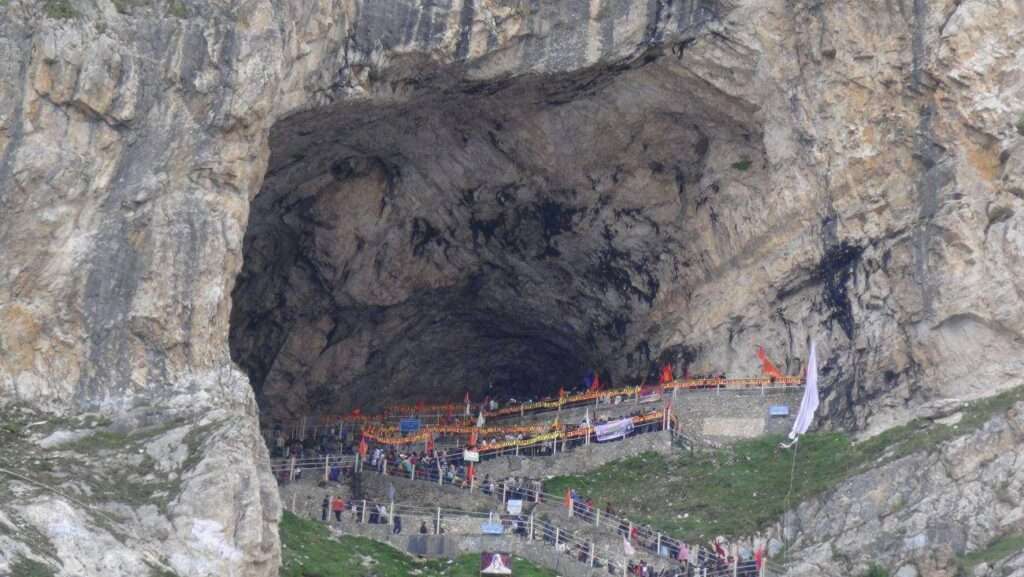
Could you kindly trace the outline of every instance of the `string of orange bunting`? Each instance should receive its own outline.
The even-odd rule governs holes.
[[[564,439],[570,439],[588,436],[596,430],[595,426],[585,425],[572,429],[568,429],[563,425],[554,424],[536,427],[548,431],[528,438],[497,441],[479,450],[483,453],[516,447],[526,447],[541,443]],[[420,432],[403,436],[395,434],[391,431],[371,427],[362,431],[364,441],[360,445],[360,452],[365,452],[365,440],[372,441],[381,445],[398,446],[396,445],[432,444],[435,432],[428,430],[421,430]],[[632,417],[634,427],[662,420],[664,416],[663,411],[657,410],[647,414]],[[505,428],[479,428],[467,428],[473,437],[477,433],[498,432]]]
[[[643,397],[660,394],[666,390],[735,389],[786,387],[803,385],[806,379],[802,376],[785,376],[768,358],[762,346],[757,348],[757,356],[762,366],[762,377],[740,379],[710,378],[693,379],[689,378],[675,379],[670,365],[663,366],[659,384],[630,386],[613,389],[602,389],[597,375],[589,391],[569,395],[561,388],[557,398],[527,403],[519,403],[492,410],[481,407],[480,413],[485,417],[498,417],[519,415],[548,410],[556,410],[571,405],[604,399],[638,396]],[[381,415],[365,415],[357,409],[346,415],[321,415],[318,420],[320,426],[332,426],[341,422],[366,425],[379,424],[374,433],[382,438],[394,436],[394,428],[384,424],[387,417],[423,415],[447,415],[448,424],[428,425],[419,432],[420,436],[431,434],[469,434],[478,429],[472,425],[476,419],[468,414],[472,405],[468,391],[462,404],[451,403],[429,404],[422,402],[414,404],[396,404],[388,406]],[[495,433],[524,433],[537,432],[535,427],[499,427],[488,431]]]

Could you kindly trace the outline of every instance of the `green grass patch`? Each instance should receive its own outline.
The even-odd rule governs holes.
[[[187,18],[187,8],[183,1],[184,0],[170,0],[167,8],[167,12],[170,16],[181,19]]]
[[[974,431],[997,413],[1004,412],[1016,402],[1024,399],[1024,386],[964,406],[961,421],[953,426],[920,419],[855,445],[844,433],[811,433],[801,438],[794,466],[793,450],[779,449],[780,435],[740,442],[729,448],[691,453],[682,450],[669,456],[649,453],[610,463],[587,474],[557,477],[545,482],[545,491],[559,495],[572,488],[593,499],[602,510],[608,502],[621,515],[672,535],[689,540],[705,540],[717,535],[732,537],[750,535],[779,518],[787,508],[786,497],[790,490],[790,478],[793,471],[790,506],[831,489],[847,478],[913,453],[934,450],[945,441]],[[909,506],[898,503],[894,508]]]
[[[12,577],[53,577],[56,572],[47,565],[19,555],[14,560],[10,567]]]
[[[1001,537],[992,542],[987,548],[963,555],[958,561],[960,575],[971,575],[974,567],[982,563],[992,563],[997,562],[1019,552],[1024,551],[1024,533],[1016,533]]]
[[[388,545],[365,538],[347,536],[335,539],[324,526],[314,521],[304,520],[286,511],[280,525],[283,559],[280,577],[404,577],[415,575],[422,577],[479,577],[479,555],[465,555],[452,562],[441,560],[420,561]],[[555,573],[522,559],[513,558],[513,574],[519,577],[555,577]]]
[[[752,161],[748,158],[743,158],[736,163],[731,164],[731,167],[736,170],[743,172],[747,171],[752,165]]]
[[[74,9],[69,0],[44,0],[43,7],[45,14],[49,17],[57,19],[70,19],[76,17],[77,13]]]
[[[872,564],[862,575],[862,577],[890,577],[890,572],[883,567],[877,564]]]
[[[1024,112],[1018,118],[1016,125],[1016,129],[1019,135],[1024,136]]]

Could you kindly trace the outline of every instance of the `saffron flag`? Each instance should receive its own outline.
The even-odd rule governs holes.
[[[364,436],[361,437],[360,442],[358,448],[359,453],[361,457],[365,458],[368,451],[368,446]]]
[[[571,489],[567,489],[565,493],[564,500],[564,504],[567,509],[572,509],[572,500]]]
[[[757,355],[762,365],[762,372],[766,375],[777,378],[782,378],[783,376],[781,372],[770,360],[767,356],[763,346],[758,345]]]
[[[805,390],[797,416],[788,438],[794,441],[809,429],[819,404],[819,395],[817,383],[818,379],[816,359],[816,349],[815,344],[812,340],[808,361]]]
[[[672,382],[674,379],[674,377],[671,363],[665,363],[662,368],[660,379],[660,383],[664,384]]]
[[[623,535],[623,539],[624,553],[626,557],[632,557],[636,555],[636,551],[627,538]]]
[[[561,399],[565,397],[565,393],[564,388],[562,388],[560,387],[558,395],[558,398]]]
[[[599,373],[596,371],[594,371],[594,377],[590,387],[590,391],[600,391],[602,386],[600,380]]]

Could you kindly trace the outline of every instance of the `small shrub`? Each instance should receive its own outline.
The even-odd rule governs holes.
[[[871,565],[865,573],[863,573],[862,577],[889,577],[889,572],[881,566],[876,563]]]
[[[187,16],[187,9],[183,1],[184,0],[171,0],[168,7],[168,14],[173,17],[181,19],[185,19]]]
[[[1016,130],[1020,135],[1024,136],[1024,112],[1019,117],[1016,124]]]
[[[748,158],[742,158],[741,160],[732,164],[732,168],[742,172],[748,170],[752,165],[752,161]]]

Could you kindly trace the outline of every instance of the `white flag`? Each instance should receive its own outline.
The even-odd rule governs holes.
[[[484,427],[485,423],[485,417],[482,410],[481,410],[478,415],[477,422],[476,420],[476,425],[479,429],[479,427]]]
[[[629,543],[628,539],[624,536],[623,539],[624,553],[627,557],[631,557],[635,556],[636,552],[633,546]]]
[[[584,426],[588,427],[592,424],[591,423],[589,412],[589,408],[587,408],[585,412],[585,417],[583,423]]]
[[[817,373],[815,344],[812,340],[808,361],[805,390],[797,416],[789,436],[790,440],[796,440],[798,436],[804,434],[809,428],[813,420],[815,412],[819,405],[819,396],[817,383],[818,377]]]

